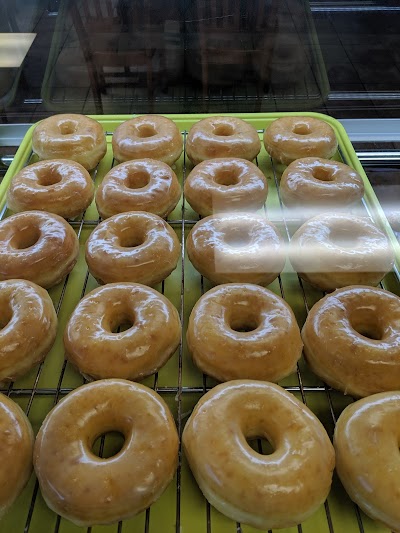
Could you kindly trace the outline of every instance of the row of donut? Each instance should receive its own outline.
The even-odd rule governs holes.
[[[290,393],[272,383],[248,380],[235,380],[216,386],[199,400],[184,428],[182,445],[195,479],[207,500],[230,519],[265,530],[295,526],[308,518],[322,505],[330,492],[334,467],[350,497],[372,518],[396,531],[400,522],[400,515],[395,488],[398,484],[397,422],[400,410],[400,392],[377,394],[356,402],[345,409],[337,421],[333,446],[322,424],[310,410]],[[0,418],[2,432],[8,437],[2,444],[2,462],[0,478],[7,490],[0,493],[0,516],[10,507],[29,479],[33,463],[43,497],[51,510],[80,526],[112,523],[129,518],[146,509],[159,498],[171,481],[178,465],[179,437],[172,415],[161,396],[143,385],[119,379],[107,379],[81,386],[62,399],[46,416],[35,440],[29,420],[16,403],[0,394]],[[118,454],[106,459],[100,458],[91,450],[97,437],[110,429],[122,433],[125,442]],[[268,439],[273,449],[272,455],[262,455],[251,448],[248,441],[261,436]]]

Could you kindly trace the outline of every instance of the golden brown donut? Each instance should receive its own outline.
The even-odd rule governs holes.
[[[256,165],[244,159],[236,158],[218,158],[204,161],[198,164],[191,172],[185,182],[184,191],[186,199],[194,210],[203,217],[224,211],[254,211],[261,208],[266,200],[268,191],[268,185],[264,175]]]
[[[0,382],[14,381],[26,373],[35,365],[41,362],[50,350],[54,342],[57,330],[57,318],[52,301],[47,292],[42,288],[34,283],[19,279],[0,282]]]
[[[235,117],[216,116],[203,119],[193,125],[188,134],[186,144],[186,153],[195,166],[202,161],[219,157],[233,157],[242,158],[251,161],[257,156],[261,148],[261,143],[257,132],[254,127],[243,120]]]
[[[168,118],[158,115],[142,115],[126,121],[119,125],[114,132],[112,140],[112,146],[115,159],[119,162],[124,162],[129,160],[149,158],[161,161],[171,166],[181,155],[183,148],[183,141],[182,136],[176,124]]]
[[[280,274],[284,267],[286,258],[283,241],[276,228],[262,216],[246,214],[225,214],[209,216],[199,221],[191,230],[187,239],[187,248],[188,256],[194,267],[204,276],[215,284],[228,283],[253,283],[266,285],[272,282]]]
[[[267,289],[251,284],[232,284],[219,285],[207,292],[198,300],[190,315],[187,333],[187,342],[195,364],[205,373],[220,381],[226,381],[236,379],[257,379],[276,382],[295,371],[297,362],[301,355],[303,346],[298,325],[291,309],[283,299]]]
[[[103,219],[119,213],[131,211],[144,211],[153,213],[164,218],[176,207],[181,195],[181,187],[175,174],[169,166],[165,163],[151,159],[141,159],[120,164],[112,168],[104,178],[96,193],[96,203],[99,213]]]
[[[389,292],[378,288],[359,286],[350,286],[336,291],[317,302],[310,311],[302,331],[306,359],[314,373],[331,386],[353,396],[361,397],[380,392],[400,389],[400,298]]]
[[[115,215],[104,221],[95,228],[86,243],[86,261],[92,275],[101,283],[126,282],[135,282],[147,285],[154,285],[162,281],[176,268],[180,253],[180,243],[174,230],[162,219],[155,214],[139,211]]]
[[[399,446],[398,447],[400,420],[400,391],[376,394],[358,401],[345,408],[337,422],[334,437],[334,444],[336,452],[336,468],[342,484],[352,500],[369,516],[394,532],[400,532],[400,495],[398,490],[400,475]]]
[[[289,246],[289,258],[293,267],[301,277],[312,285],[326,291],[331,291],[337,288],[352,285],[377,285],[392,268],[394,263],[394,254],[390,243],[387,237],[370,219],[341,214],[323,214],[312,218],[301,226],[294,235]]]
[[[83,166],[78,163],[68,160],[61,159],[42,161],[25,167],[12,178],[7,194],[7,200],[8,206],[12,211],[17,212],[32,210],[39,210],[53,213],[65,218],[74,218],[83,213],[92,202],[94,195],[94,186],[91,176]]]
[[[109,379],[86,384],[71,392],[52,409],[45,419],[38,433],[34,449],[34,465],[42,495],[50,509],[79,526],[112,523],[132,517],[145,509],[158,499],[172,479],[177,467],[179,441],[173,417],[163,399],[152,390],[140,384],[118,379]],[[124,445],[116,455],[106,459],[96,456],[92,449],[93,444],[99,436],[112,431],[119,431],[124,437]]]
[[[107,147],[105,134],[100,123],[93,119],[83,115],[77,114],[59,114],[45,119],[39,122],[33,131],[32,142],[32,149],[38,155],[40,160],[55,159],[69,159],[79,163],[88,170],[94,169],[106,153]]]
[[[2,459],[0,473],[0,519],[22,491],[29,479],[32,471],[32,459],[34,440],[34,436],[30,422],[20,407],[7,396],[0,394],[0,424],[1,446]]]
[[[289,207],[298,207],[305,214],[317,215],[321,211],[329,207],[338,210],[360,200],[364,193],[364,185],[362,179],[358,173],[350,167],[340,162],[313,157],[298,159],[290,164],[285,170],[281,178],[279,190],[281,198],[285,205]]]
[[[69,320],[64,333],[64,343],[67,359],[76,366],[83,375],[96,379],[109,378],[119,378],[139,380],[158,371],[174,353],[180,341],[181,325],[177,310],[168,299],[150,287],[134,283],[114,283],[95,289],[78,303]],[[123,324],[130,325],[129,329],[118,333],[118,329]]]
[[[287,116],[274,120],[264,132],[264,144],[266,150],[272,158],[286,165],[297,159],[308,157],[317,157],[326,159],[330,159],[337,151],[338,144],[334,130],[328,123],[323,120],[311,117],[301,116]]]
[[[28,211],[8,217],[0,222],[0,281],[19,278],[31,281],[47,289],[59,283],[73,268],[77,260],[79,249],[79,242],[76,234],[72,227],[62,218],[54,214],[37,211]]]
[[[221,512],[236,521],[251,525],[263,530],[295,526],[314,513],[326,498],[330,490],[334,465],[334,450],[325,429],[315,415],[291,394],[275,384],[259,381],[239,380],[216,386],[200,399],[185,426],[182,439],[183,447],[191,469],[201,490],[210,503]],[[247,441],[257,437],[267,439],[274,450],[271,455],[262,455],[254,451]]]

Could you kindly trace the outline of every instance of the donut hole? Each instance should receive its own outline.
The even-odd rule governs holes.
[[[330,241],[335,245],[342,248],[355,248],[357,245],[360,237],[364,236],[364,233],[355,226],[351,227],[347,226],[336,226],[331,229],[329,236]]]
[[[306,135],[310,133],[311,131],[310,126],[306,123],[296,123],[293,128],[292,132],[298,135]]]
[[[259,327],[260,323],[260,318],[259,314],[252,310],[249,310],[247,305],[245,311],[242,305],[237,304],[232,306],[230,314],[228,321],[229,327],[234,331],[244,333],[251,332],[255,330]]]
[[[136,127],[137,135],[140,138],[148,138],[157,135],[157,133],[153,125],[149,124],[143,124]]]
[[[261,455],[269,455],[273,454],[275,450],[273,446],[270,441],[263,436],[257,436],[255,437],[246,438],[247,444],[256,452]]]
[[[130,313],[116,313],[111,319],[109,324],[109,328],[108,328],[111,333],[119,333],[127,330],[133,327],[135,323],[135,316]]]
[[[94,441],[91,447],[91,450],[94,455],[101,458],[106,459],[116,456],[120,452],[124,446],[125,442],[125,437],[122,432],[116,431],[111,431],[100,434]]]
[[[245,247],[249,245],[251,240],[249,232],[247,227],[230,227],[228,232],[225,233],[223,238],[225,243],[229,246],[233,248],[241,248]]]
[[[125,186],[130,189],[138,189],[146,187],[150,181],[150,177],[149,172],[143,171],[132,170],[128,174],[125,180]]]
[[[62,181],[62,177],[57,169],[51,168],[50,169],[42,168],[36,174],[38,181],[39,185],[46,187],[54,185]]]
[[[1,307],[0,318],[0,330],[4,329],[11,320],[12,316],[12,310],[10,305],[8,301],[4,306],[3,302],[0,302]]]
[[[39,240],[40,236],[40,231],[38,227],[32,226],[25,226],[25,227],[18,229],[14,234],[10,242],[10,244],[14,249],[21,250],[29,248],[36,244]]]
[[[229,124],[224,124],[217,124],[214,128],[214,132],[213,130],[214,135],[219,136],[230,136],[234,134],[234,128]]]
[[[350,324],[353,329],[360,335],[369,339],[379,341],[383,339],[384,335],[384,331],[375,311],[371,309],[367,308],[356,308],[350,318]]]
[[[214,182],[220,185],[227,186],[238,185],[239,181],[237,174],[235,170],[229,169],[219,169],[215,174],[214,178]]]
[[[120,234],[119,241],[119,245],[124,248],[133,248],[138,247],[144,244],[146,238],[145,234],[139,231],[135,228],[128,227],[123,229]]]
[[[72,134],[76,132],[78,127],[78,123],[74,121],[66,121],[59,124],[59,130],[62,136],[63,135],[68,135]]]
[[[312,169],[312,174],[314,178],[318,180],[327,182],[332,181],[334,181],[333,172],[325,167],[320,166]]]

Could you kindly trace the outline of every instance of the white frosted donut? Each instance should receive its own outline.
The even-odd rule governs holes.
[[[336,452],[336,470],[343,485],[352,500],[369,516],[394,532],[398,532],[400,523],[400,506],[398,489],[400,474],[399,448],[398,444],[400,421],[400,391],[376,394],[358,401],[345,408],[337,422],[334,437],[334,444]]]
[[[94,169],[106,153],[107,147],[105,134],[100,123],[93,119],[83,115],[77,114],[58,114],[45,119],[39,122],[35,128],[32,137],[32,149],[42,160],[53,159],[69,159],[79,163],[88,170]]]
[[[160,497],[172,479],[177,467],[179,440],[173,417],[163,399],[151,389],[139,384],[123,380],[101,380],[79,387],[62,399],[46,417],[37,435],[34,450],[34,465],[42,495],[50,509],[79,526],[89,526],[97,524],[110,524],[133,516],[144,510]],[[122,449],[115,455],[106,459],[99,457],[91,450],[95,440],[101,435],[112,431],[121,432],[125,440]]]
[[[201,490],[210,503],[221,512],[234,520],[264,530],[294,526],[304,521],[322,505],[330,490],[334,465],[334,450],[326,431],[316,416],[292,395],[277,385],[261,381],[239,380],[216,386],[203,396],[197,404],[185,426],[182,438],[183,447],[191,469]],[[273,454],[262,455],[253,450],[247,441],[258,437],[267,439],[273,447]]]
[[[32,210],[39,210],[53,213],[65,218],[74,218],[83,213],[94,199],[94,185],[91,176],[83,166],[73,161],[60,159],[43,161],[25,167],[12,178],[7,194],[7,200],[8,206],[12,211],[17,212]]]
[[[231,157],[242,158],[251,161],[257,156],[261,148],[261,143],[257,132],[254,127],[243,120],[235,117],[216,116],[203,119],[193,125],[188,134],[186,144],[186,153],[195,166],[202,161],[219,157]]]
[[[149,158],[159,160],[171,166],[180,156],[183,149],[183,141],[182,136],[176,124],[171,120],[165,117],[157,115],[143,115],[126,121],[119,125],[113,134],[112,142],[112,146],[115,159],[120,162],[124,162],[129,160]]]
[[[268,185],[265,176],[258,167],[249,161],[237,158],[218,158],[204,161],[198,164],[190,173],[185,182],[184,191],[186,199],[194,210],[202,216],[208,216],[214,213],[225,211],[229,212],[236,211],[255,211],[262,207],[267,197]]]
[[[181,326],[177,310],[163,295],[148,287],[133,283],[111,283],[92,291],[80,301],[70,317],[64,333],[64,343],[67,359],[75,365],[83,375],[96,379],[109,378],[119,378],[139,380],[158,371],[174,353],[179,343],[181,334]],[[117,328],[125,323],[131,327],[119,333]]]

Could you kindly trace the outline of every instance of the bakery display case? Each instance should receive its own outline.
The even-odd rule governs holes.
[[[332,127],[338,144],[331,161],[345,163],[362,177],[363,198],[336,210],[344,216],[359,217],[373,225],[388,243],[390,255],[377,287],[400,297],[400,92],[400,58],[395,44],[400,43],[400,9],[394,1],[344,2],[340,1],[270,0],[246,2],[201,0],[172,2],[109,0],[32,0],[28,3],[5,1],[4,32],[36,34],[9,89],[11,78],[4,69],[4,92],[9,94],[1,110],[0,139],[0,220],[11,217],[9,189],[11,181],[20,170],[39,161],[31,142],[37,121],[63,112],[88,115],[100,124],[106,143],[106,153],[89,173],[96,190],[110,170],[118,165],[113,134],[122,123],[147,113],[167,116],[176,124],[184,150],[172,167],[182,189],[194,167],[188,141],[190,128],[202,119],[217,116],[241,118],[256,131],[262,148],[253,161],[264,177],[269,193],[257,216],[272,223],[283,240],[285,253],[308,215],[305,209],[294,209],[281,197],[280,180],[287,166],[272,158],[263,143],[265,131],[275,119],[284,117],[317,118]],[[19,497],[0,520],[0,532],[124,532],[253,533],[270,529],[258,529],[217,510],[211,492],[206,500],[188,464],[189,454],[182,445],[182,433],[198,401],[219,382],[202,372],[193,361],[186,336],[191,313],[198,300],[216,286],[195,268],[189,242],[192,230],[201,218],[183,193],[164,223],[180,243],[176,268],[153,288],[175,306],[182,328],[178,346],[164,366],[139,382],[156,392],[171,411],[180,439],[176,473],[166,489],[151,506],[134,516],[109,525],[77,525],[68,519],[68,506],[59,508],[62,516],[48,508],[34,471]],[[37,434],[47,414],[64,398],[93,378],[72,364],[62,337],[76,306],[104,280],[89,267],[86,244],[101,221],[95,199],[83,213],[67,221],[79,241],[78,261],[65,279],[48,290],[58,318],[56,342],[44,360],[18,379],[2,383],[0,392],[21,407]],[[370,518],[351,500],[336,472],[327,499],[299,524],[271,529],[288,533],[332,533],[336,532],[385,533],[391,530]],[[277,383],[314,413],[331,441],[341,412],[358,398],[316,376],[303,354],[292,372]],[[328,294],[316,286],[287,258],[283,268],[266,287],[290,306],[301,329],[313,307]],[[98,462],[110,462],[124,453],[124,437],[117,426],[98,434],[88,450]],[[272,459],[277,445],[266,434],[250,434],[242,445],[262,463]],[[367,319],[352,326],[367,342],[380,344],[383,333],[375,323],[380,321],[365,311]],[[242,255],[250,255],[239,227],[232,241]],[[296,481],[296,488],[317,481],[311,470]],[[123,316],[114,333],[131,328],[136,319]],[[256,328],[241,324],[231,328],[245,335]],[[241,487],[236,479],[238,491],[260,491],[256,483]],[[61,464],[65,459],[60,437],[55,454]],[[347,252],[356,254],[358,243],[343,244]],[[161,447],[159,433],[147,447]],[[155,135],[146,127],[141,136],[146,139]],[[230,178],[224,175],[222,185],[230,187]],[[388,501],[396,497],[396,489],[388,492]],[[147,178],[141,174],[139,190],[144,185]],[[232,134],[226,130],[218,135],[227,138]],[[227,444],[220,441],[222,457]],[[30,238],[20,247],[29,249]],[[141,244],[130,240],[129,248]]]

